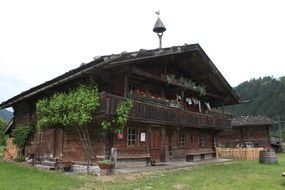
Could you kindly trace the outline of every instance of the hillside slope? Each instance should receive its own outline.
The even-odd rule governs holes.
[[[259,115],[264,115],[269,117],[274,118],[278,117],[285,118],[285,76],[277,79],[271,77],[267,77],[256,79],[252,79],[248,81],[242,83],[235,88],[236,91],[239,95],[242,100],[251,100],[252,102],[245,104],[236,105],[232,106],[226,106],[226,110],[234,114],[234,116]]]
[[[4,120],[8,122],[12,119],[13,115],[13,113],[5,109],[1,109],[3,110],[0,110],[0,117],[4,119]]]

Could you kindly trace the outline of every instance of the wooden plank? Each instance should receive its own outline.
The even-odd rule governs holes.
[[[127,97],[128,89],[128,77],[126,74],[124,77],[124,97]]]
[[[262,150],[264,150],[264,148],[216,148],[216,154],[217,158],[221,157],[222,158],[228,158],[240,160],[258,160],[259,158],[259,152]]]

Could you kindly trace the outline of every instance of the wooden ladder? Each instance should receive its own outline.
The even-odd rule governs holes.
[[[84,149],[87,157],[87,161],[90,162],[92,160],[94,161],[96,158],[91,142],[89,133],[88,128],[89,127],[86,126],[82,127],[78,127],[77,130],[79,134],[81,142],[82,142],[83,146]],[[87,167],[89,164],[90,163],[87,163]]]

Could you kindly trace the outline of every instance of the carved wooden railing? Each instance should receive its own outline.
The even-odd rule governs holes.
[[[203,128],[221,129],[225,129],[230,130],[231,128],[231,119],[227,117],[219,116],[214,116],[212,115],[193,112],[161,105],[157,105],[146,102],[135,100],[133,100],[133,107],[131,112],[129,118],[133,120],[152,123],[159,124],[175,125],[184,126]],[[108,116],[109,115],[115,115],[117,106],[121,101],[126,100],[126,98],[106,93],[100,93],[100,107],[98,111],[103,113]]]

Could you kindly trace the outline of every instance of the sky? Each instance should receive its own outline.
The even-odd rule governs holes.
[[[276,78],[285,75],[285,58],[284,53],[285,47],[285,0],[181,0],[177,1],[169,0],[146,0],[142,1],[128,0],[106,0],[102,1],[90,0],[9,0],[0,0],[0,103],[20,93],[77,67],[82,63],[89,63],[95,56],[106,55],[116,53],[137,51],[141,49],[153,49],[158,48],[158,39],[156,34],[152,32],[153,27],[157,18],[156,11],[160,10],[160,17],[167,29],[163,36],[162,47],[170,47],[180,45],[198,43],[204,50],[229,83],[233,88],[244,81],[265,76],[272,76]]]

